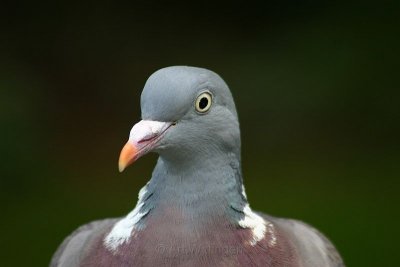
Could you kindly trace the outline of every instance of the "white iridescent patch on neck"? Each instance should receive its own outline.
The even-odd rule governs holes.
[[[140,220],[147,213],[139,212],[144,204],[143,201],[143,197],[147,191],[146,186],[140,190],[139,194],[139,198],[138,202],[136,206],[127,216],[116,223],[110,232],[103,241],[103,243],[108,249],[112,251],[116,251],[119,246],[129,241],[137,224]]]
[[[266,232],[270,238],[268,242],[268,246],[275,246],[277,241],[275,234],[275,230],[273,225],[271,222],[267,221],[257,214],[251,210],[250,206],[247,204],[243,207],[244,218],[238,221],[239,225],[243,228],[251,229],[252,233],[252,238],[249,243],[253,246],[257,244],[261,240],[265,238]],[[247,195],[246,194],[244,185],[242,185],[242,191],[241,193],[244,198],[247,199]]]
[[[239,220],[239,225],[243,228],[247,228],[251,229],[252,233],[252,240],[251,238],[250,243],[253,247],[255,245],[261,240],[265,237],[265,234],[267,230],[267,224],[270,222],[267,222],[260,216],[252,211],[248,204],[247,203],[243,210],[244,215],[245,215],[243,219]]]

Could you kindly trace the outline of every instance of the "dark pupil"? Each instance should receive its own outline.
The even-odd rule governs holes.
[[[208,104],[208,99],[205,97],[201,98],[201,99],[199,103],[199,108],[202,110],[206,108]]]

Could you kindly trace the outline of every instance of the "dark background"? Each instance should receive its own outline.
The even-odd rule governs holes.
[[[209,68],[220,74],[230,86],[237,104],[242,131],[244,178],[252,208],[278,216],[297,218],[315,226],[327,235],[336,245],[348,266],[394,266],[398,264],[399,236],[399,113],[399,5],[394,1],[369,2],[283,1],[206,3],[200,2],[167,2],[157,4],[146,1],[126,3],[83,3],[79,1],[60,1],[54,3],[32,2],[5,4],[0,10],[0,173],[1,231],[0,246],[2,266],[46,266],[61,240],[78,226],[95,219],[122,216],[135,206],[138,191],[150,177],[156,155],[147,155],[122,174],[118,174],[117,163],[120,150],[127,139],[130,128],[139,120],[139,97],[147,77],[157,69],[172,65],[189,65]]]

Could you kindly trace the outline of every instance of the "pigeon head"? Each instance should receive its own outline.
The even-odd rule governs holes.
[[[142,120],[133,126],[127,143],[122,150],[119,161],[119,170],[122,171],[140,157],[149,152],[156,152],[166,160],[179,162],[183,164],[194,160],[196,161],[211,157],[217,154],[233,154],[240,157],[240,136],[239,125],[235,105],[230,90],[224,81],[215,73],[207,69],[182,66],[175,66],[161,69],[152,74],[145,84],[141,97],[141,104]]]

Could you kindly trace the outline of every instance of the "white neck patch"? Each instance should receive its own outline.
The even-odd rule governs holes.
[[[136,206],[127,216],[116,223],[110,232],[103,241],[103,244],[110,250],[115,252],[119,246],[129,241],[132,235],[134,234],[133,231],[137,224],[140,220],[146,213],[139,212],[144,204],[143,201],[143,197],[147,191],[146,185],[140,190],[139,194],[139,198],[138,202]]]
[[[265,237],[265,234],[267,230],[267,226],[268,222],[267,222],[260,216],[252,211],[248,204],[247,203],[243,210],[245,217],[238,222],[241,227],[244,228],[250,228],[252,232],[253,235],[251,241],[250,239],[250,243],[253,247],[255,245],[261,240]]]
[[[251,229],[252,233],[252,238],[249,243],[253,246],[257,244],[261,240],[264,238],[267,232],[272,238],[268,241],[269,246],[276,246],[276,238],[273,224],[270,222],[265,220],[260,216],[252,211],[249,205],[247,203],[243,210],[244,218],[239,221],[239,225],[243,228],[247,228]],[[244,186],[242,184],[242,195],[247,199]]]

